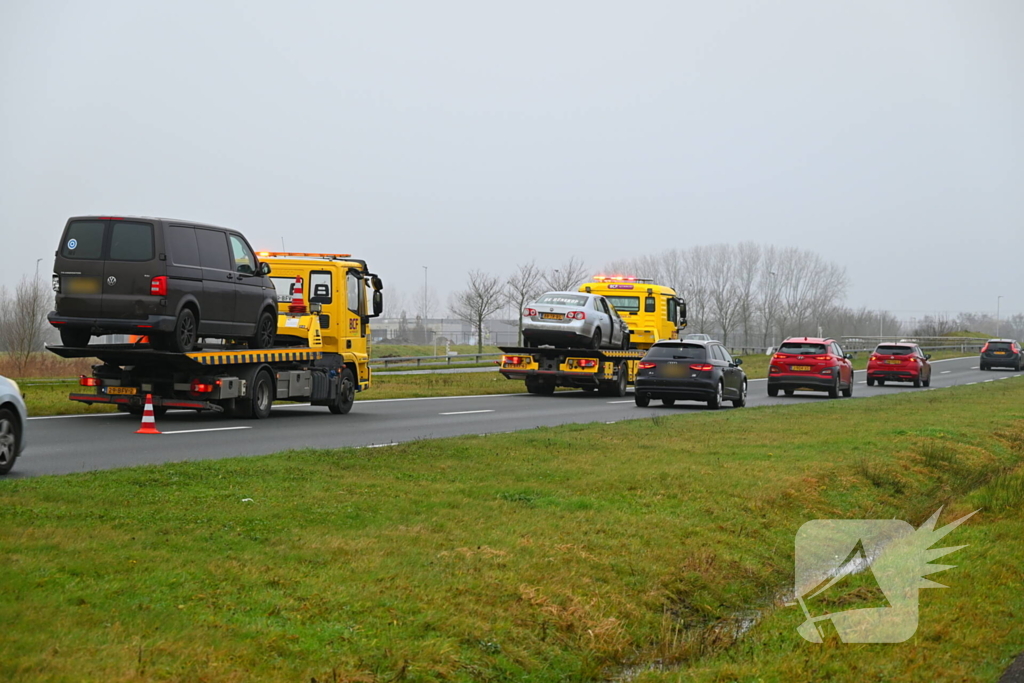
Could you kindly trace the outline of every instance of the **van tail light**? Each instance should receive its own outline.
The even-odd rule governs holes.
[[[655,368],[657,364],[655,362],[647,361],[640,361],[638,365],[638,369],[651,369]]]
[[[153,278],[152,278],[150,286],[150,294],[156,296],[167,296],[167,276],[158,276]]]
[[[585,311],[571,311],[566,314],[566,318],[578,320],[585,320],[586,316]]]
[[[534,317],[538,314],[536,310],[532,308],[526,308],[522,314],[526,317]]]
[[[989,348],[989,344],[987,343],[982,347],[981,352],[981,353],[985,353],[988,349]]]
[[[704,364],[691,364],[690,369],[697,371],[704,372],[711,371],[715,367],[711,364],[706,363]]]
[[[79,381],[80,386],[91,387],[97,387],[102,386],[102,382],[98,378],[81,375]]]

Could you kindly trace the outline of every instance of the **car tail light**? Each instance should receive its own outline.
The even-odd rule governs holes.
[[[209,382],[204,382],[198,379],[191,381],[190,390],[193,393],[211,393],[215,390],[216,384]]]
[[[638,365],[638,369],[651,369],[655,368],[657,364],[655,362],[647,361],[640,361]]]
[[[814,356],[813,359],[819,361],[827,361],[832,359],[831,356],[825,355],[823,356]]]
[[[153,278],[152,278],[150,286],[150,294],[156,296],[167,296],[167,276],[158,276]]]
[[[79,380],[80,386],[93,387],[97,387],[102,386],[102,382],[97,378],[93,377],[89,377],[82,375]]]
[[[53,274],[52,277],[52,290],[56,293],[60,293],[61,288],[60,283],[60,276]]]
[[[526,317],[533,317],[537,315],[538,314],[536,310],[532,308],[526,308],[522,314]]]
[[[502,364],[509,364],[518,365],[523,362],[523,358],[520,356],[515,356],[504,355],[502,358]]]
[[[566,314],[566,318],[578,320],[583,320],[587,317],[584,311],[571,311]]]
[[[880,360],[880,357],[877,355],[873,355],[868,359],[871,361],[876,361]]]
[[[703,364],[691,364],[690,367],[693,370],[699,371],[703,372],[712,370],[714,366],[711,364],[705,363]]]
[[[576,361],[576,365],[581,368],[593,368],[597,366],[597,361],[594,359],[580,359]]]
[[[985,353],[988,349],[989,348],[989,344],[987,343],[982,347],[981,352],[981,353]]]

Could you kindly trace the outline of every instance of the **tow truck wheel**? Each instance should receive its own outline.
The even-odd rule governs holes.
[[[21,438],[20,426],[14,414],[10,410],[2,409],[0,413],[0,475],[7,474],[12,468],[17,457]]]
[[[89,329],[61,328],[59,331],[61,342],[64,346],[73,347],[83,347],[89,344],[91,337]]]
[[[253,349],[265,349],[273,347],[277,326],[277,318],[268,311],[263,311],[260,316],[255,329],[255,336],[248,339],[247,344],[248,348]]]
[[[552,395],[556,389],[554,381],[537,377],[527,377],[525,383],[528,393],[539,395]]]
[[[256,376],[252,383],[251,393],[248,397],[235,399],[233,416],[241,418],[264,419],[269,416],[273,400],[273,381],[269,373],[265,370],[261,370]]]
[[[342,371],[339,382],[338,393],[333,403],[328,406],[331,413],[336,414],[347,414],[351,409],[353,405],[355,397],[355,379],[353,373],[347,368]]]

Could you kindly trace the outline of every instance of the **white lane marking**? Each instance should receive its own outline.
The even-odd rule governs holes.
[[[447,412],[439,413],[439,415],[447,416],[448,415],[460,415],[469,414],[490,413],[495,412],[492,408],[487,410],[479,410],[465,411]]]
[[[979,369],[979,366],[971,366],[970,370],[971,369]]]
[[[84,414],[66,415],[44,416],[30,417],[27,419],[32,420],[62,419],[73,418],[100,417],[114,417],[112,416],[122,417],[128,415],[128,413],[112,412],[114,413],[104,413]]]
[[[953,371],[941,371],[940,374],[949,374]]]
[[[605,403],[612,404],[633,403],[636,401],[634,400],[619,400],[615,401],[609,401]]]
[[[866,384],[866,381],[859,381],[858,384]]]
[[[233,430],[252,429],[250,426],[236,426],[234,427],[208,428],[204,429],[181,430],[171,431],[165,431],[161,433],[167,435],[170,434],[180,434],[206,432],[225,431]]]
[[[1000,377],[997,379],[1001,380],[1005,380],[1009,378],[1010,377]]]
[[[356,448],[379,448],[386,447],[395,446],[399,445],[398,441],[393,443],[374,444],[362,446]]]
[[[970,382],[965,385],[971,386],[969,385],[975,385],[978,383],[976,382]]]
[[[985,383],[989,383],[995,381],[992,379],[987,379],[989,380],[984,380]]]
[[[485,394],[475,395],[453,396],[422,397],[410,398],[375,399],[361,400],[358,403],[398,402],[405,401],[439,400],[460,399],[498,398],[514,396],[531,396],[523,392],[518,393],[500,394]]]

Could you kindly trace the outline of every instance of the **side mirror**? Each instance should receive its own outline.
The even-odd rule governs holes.
[[[853,354],[849,353],[845,353],[844,356],[845,359],[849,360],[853,358]]]
[[[738,367],[739,366],[741,366],[743,362],[742,358],[734,358],[733,360],[733,364]]]
[[[932,357],[931,354],[925,354],[924,356],[925,360],[929,360]]]
[[[259,273],[265,277],[271,273],[271,269],[269,264],[265,262],[260,263]]]
[[[377,292],[379,292],[383,289],[383,285],[380,277],[376,275],[372,275],[370,279],[371,285],[373,289]]]
[[[375,289],[372,296],[372,301],[373,315],[370,317],[379,317],[383,310],[383,296],[380,289]]]

